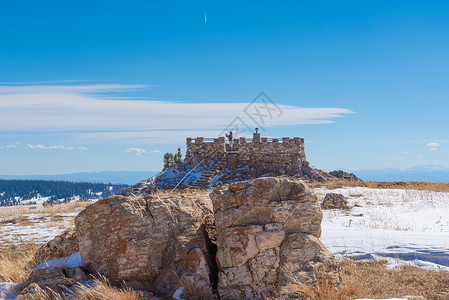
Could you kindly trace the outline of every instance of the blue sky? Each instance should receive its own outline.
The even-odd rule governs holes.
[[[175,151],[179,145],[185,150],[185,136],[215,136],[238,116],[250,127],[258,126],[244,112],[244,108],[263,90],[283,113],[265,120],[263,135],[272,137],[299,136],[306,139],[306,155],[313,166],[327,170],[336,169],[351,170],[436,164],[449,167],[449,117],[449,3],[445,1],[313,1],[266,1],[186,2],[162,1],[1,1],[0,13],[0,174],[52,174],[85,171],[120,170],[160,170],[164,151]]]

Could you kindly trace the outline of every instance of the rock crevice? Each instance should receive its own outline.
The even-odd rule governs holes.
[[[104,275],[114,284],[125,284],[133,289],[150,291],[162,297],[171,297],[179,287],[189,285],[206,292],[217,291],[222,299],[259,299],[280,296],[293,282],[311,283],[318,268],[334,264],[333,258],[320,241],[322,213],[317,199],[303,182],[280,177],[265,177],[218,187],[211,194],[183,195],[113,196],[99,201],[87,207],[75,218],[76,232],[67,232],[41,249],[39,256],[43,259],[62,256],[59,249],[70,249],[70,253],[79,250],[85,270],[91,273]],[[68,274],[59,274],[61,278],[66,278]],[[76,240],[76,247],[69,246]]]

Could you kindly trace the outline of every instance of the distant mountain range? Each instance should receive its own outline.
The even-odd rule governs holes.
[[[55,180],[77,182],[83,182],[113,184],[122,184],[133,185],[139,182],[139,181],[147,179],[157,174],[159,172],[151,171],[103,171],[99,172],[85,172],[65,174],[53,175],[0,175],[0,179],[12,179],[29,180],[27,179],[36,180]]]
[[[0,175],[0,179],[19,179],[24,180],[28,179],[37,180],[57,180],[77,182],[84,182],[112,184],[121,184],[134,185],[142,180],[147,179],[159,173],[155,171],[102,171],[100,172],[85,172],[54,175]],[[449,168],[437,165],[424,165],[405,169],[396,168],[392,168],[352,171],[355,175],[363,180],[374,181],[423,181],[449,183]]]
[[[354,171],[355,175],[363,180],[370,181],[423,181],[434,182],[449,183],[449,168],[437,165],[424,165],[422,166],[418,166],[405,169],[395,168],[388,168],[376,170],[364,170]]]

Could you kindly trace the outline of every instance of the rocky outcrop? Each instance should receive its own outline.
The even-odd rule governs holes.
[[[234,183],[227,187],[216,188],[211,194],[214,209],[218,251],[216,257],[219,269],[218,290],[222,298],[263,298],[275,296],[294,280],[305,282],[312,280],[314,271],[321,265],[333,263],[332,257],[320,241],[322,213],[317,199],[303,183],[279,177],[269,177]]]
[[[361,181],[355,174],[346,172],[341,170],[337,170],[335,171],[329,172],[329,176],[330,175],[336,178],[345,180],[350,181]]]
[[[346,199],[346,197],[341,194],[333,193],[327,193],[325,197],[322,207],[324,209],[349,209],[348,202]]]
[[[38,264],[56,258],[68,257],[73,254],[79,251],[78,242],[76,235],[75,229],[69,229],[64,231],[61,235],[57,236],[52,240],[40,247],[37,251],[35,255],[35,262]]]
[[[200,288],[211,289],[210,267],[214,264],[210,249],[205,226],[205,221],[212,213],[212,204],[207,195],[189,196],[178,195],[162,196],[133,197],[115,196],[101,200],[89,206],[76,217],[75,221],[82,262],[91,272],[103,274],[113,283],[125,283],[129,286],[137,289],[154,291],[158,294],[165,296],[172,295],[175,290],[180,287],[182,282],[190,281]]]

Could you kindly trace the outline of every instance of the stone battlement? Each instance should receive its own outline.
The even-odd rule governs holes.
[[[269,171],[288,173],[292,173],[291,170],[295,169],[305,160],[304,139],[298,137],[292,138],[287,137],[279,138],[273,138],[261,137],[260,134],[253,134],[253,138],[246,138],[242,137],[234,140],[232,149],[229,145],[224,137],[214,138],[206,138],[202,137],[192,138],[187,138],[187,143],[186,160],[193,165],[204,159],[213,164],[219,162],[221,167],[231,168],[239,166],[242,167],[247,166],[260,168]]]

